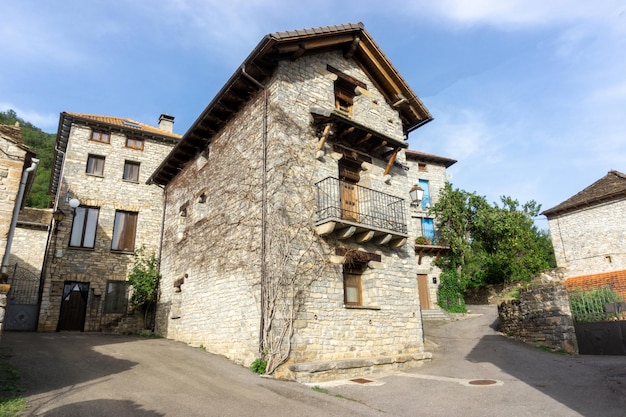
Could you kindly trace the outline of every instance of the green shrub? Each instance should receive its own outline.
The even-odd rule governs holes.
[[[579,289],[569,292],[570,305],[575,322],[590,322],[605,321],[615,317],[615,313],[607,313],[605,309],[606,304],[610,303],[623,302],[622,298],[608,287],[605,287],[597,289],[587,290],[584,291]]]
[[[262,358],[258,358],[254,360],[250,366],[250,369],[254,372],[258,374],[264,374],[266,371],[267,362],[263,359]]]
[[[438,290],[438,303],[441,308],[449,312],[456,313],[462,313],[466,312],[465,302],[463,293],[465,288],[458,276],[454,271],[445,271],[440,276],[440,284]]]

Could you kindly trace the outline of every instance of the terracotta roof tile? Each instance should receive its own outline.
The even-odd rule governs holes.
[[[164,130],[134,120],[129,118],[124,118],[109,116],[95,115],[69,112],[65,112],[69,115],[79,118],[91,120],[93,121],[121,127],[129,129],[133,129],[179,139],[183,137],[178,134]]]
[[[591,206],[626,197],[626,175],[620,172],[611,169],[607,175],[592,184],[573,196],[556,206],[541,213],[549,217],[574,211],[581,208]]]

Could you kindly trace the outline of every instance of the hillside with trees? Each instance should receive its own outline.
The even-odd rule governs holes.
[[[30,123],[18,117],[15,111],[8,110],[4,112],[0,112],[0,123],[10,125],[14,125],[16,121],[19,123],[25,144],[35,153],[40,162],[32,187],[26,201],[26,206],[40,208],[46,208],[50,206],[51,198],[48,193],[48,189],[53,161],[56,135],[44,132]]]

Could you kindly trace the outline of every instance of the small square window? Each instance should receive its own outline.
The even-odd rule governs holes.
[[[427,171],[427,165],[423,163],[418,163],[418,170],[421,171]]]
[[[88,155],[86,170],[87,174],[99,176],[103,176],[104,172],[104,166],[105,158],[104,156],[92,155]]]
[[[133,182],[139,182],[139,173],[140,163],[131,161],[125,161],[124,168],[123,176],[123,180]]]
[[[128,137],[126,140],[126,147],[138,150],[143,150],[144,148],[144,140],[142,139],[136,138],[132,138]]]
[[[91,140],[94,141],[104,143],[110,143],[110,134],[105,132],[99,131],[92,131]]]
[[[127,305],[127,297],[126,295],[127,285],[125,281],[108,281],[107,284],[104,312],[107,313],[125,313]]]

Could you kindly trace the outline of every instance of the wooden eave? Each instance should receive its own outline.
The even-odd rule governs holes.
[[[310,111],[313,118],[313,122],[317,132],[317,137],[322,136],[327,126],[330,126],[328,139],[334,143],[358,150],[368,155],[382,159],[385,159],[392,154],[396,149],[409,147],[405,141],[396,139],[382,134],[358,123],[353,120],[339,111],[312,107]]]
[[[249,99],[263,88],[263,84],[271,77],[279,61],[288,59],[293,60],[308,54],[318,54],[328,51],[341,50],[345,57],[354,59],[378,88],[389,103],[398,109],[403,125],[403,131],[407,133],[432,120],[432,116],[365,30],[362,23],[357,23],[267,34],[225,84],[192,125],[178,145],[174,147],[168,156],[148,179],[148,183],[166,185],[173,179],[172,170],[166,168],[173,163],[177,164],[184,160],[189,161],[205,148]],[[195,152],[184,144],[194,138]]]
[[[418,256],[418,265],[421,265],[422,259],[425,254],[435,254],[437,261],[441,255],[452,250],[447,246],[429,245],[419,244],[415,244],[415,252]]]

